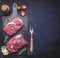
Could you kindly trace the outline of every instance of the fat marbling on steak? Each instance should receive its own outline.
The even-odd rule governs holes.
[[[22,20],[23,19],[21,19],[17,17],[13,19],[3,28],[4,32],[5,32],[9,35],[13,35],[15,33],[20,29],[21,29],[21,28],[24,24]]]
[[[18,51],[20,49],[27,45],[27,42],[24,37],[23,34],[18,34],[20,35],[17,35],[12,38],[11,37],[11,41],[10,39],[6,45],[6,49],[11,53],[14,53]]]

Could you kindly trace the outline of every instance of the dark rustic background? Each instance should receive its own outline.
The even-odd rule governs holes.
[[[40,57],[41,58],[59,58],[60,56],[60,1],[56,0],[58,1],[54,0],[1,0],[0,5],[5,4],[7,4],[11,7],[14,2],[16,2],[18,5],[25,4],[27,5],[27,10],[26,10],[28,17],[29,22],[28,20],[28,22],[30,27],[30,25],[31,23],[34,29],[34,50],[38,56],[34,57],[34,58],[38,58],[39,55]],[[0,46],[2,43],[1,44],[2,41],[1,40],[3,36],[2,37],[2,33],[1,30],[0,31]],[[3,56],[7,58],[9,57],[12,58],[14,57],[15,58],[20,58],[20,55],[19,57],[17,56]],[[1,19],[0,21],[0,29],[1,29]],[[29,36],[28,34],[28,38],[30,38],[30,34]],[[31,57],[32,56],[28,56],[28,58],[30,57],[31,58]],[[28,28],[29,31],[29,26]],[[29,32],[27,33],[29,34]],[[33,58],[33,55],[32,57]]]

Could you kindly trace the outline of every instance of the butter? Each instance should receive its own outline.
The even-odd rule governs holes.
[[[4,55],[8,55],[9,53],[5,46],[3,46],[2,45],[1,50],[3,54]]]

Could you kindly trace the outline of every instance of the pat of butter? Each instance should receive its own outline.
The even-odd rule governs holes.
[[[5,46],[3,46],[2,45],[1,50],[3,54],[4,55],[8,55],[9,53]]]

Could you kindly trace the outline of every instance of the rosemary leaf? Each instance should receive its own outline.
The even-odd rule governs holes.
[[[25,47],[17,54],[20,55],[28,48]]]
[[[5,43],[7,40],[8,36],[6,36],[3,43]]]
[[[9,21],[7,18],[4,23],[5,26]]]

